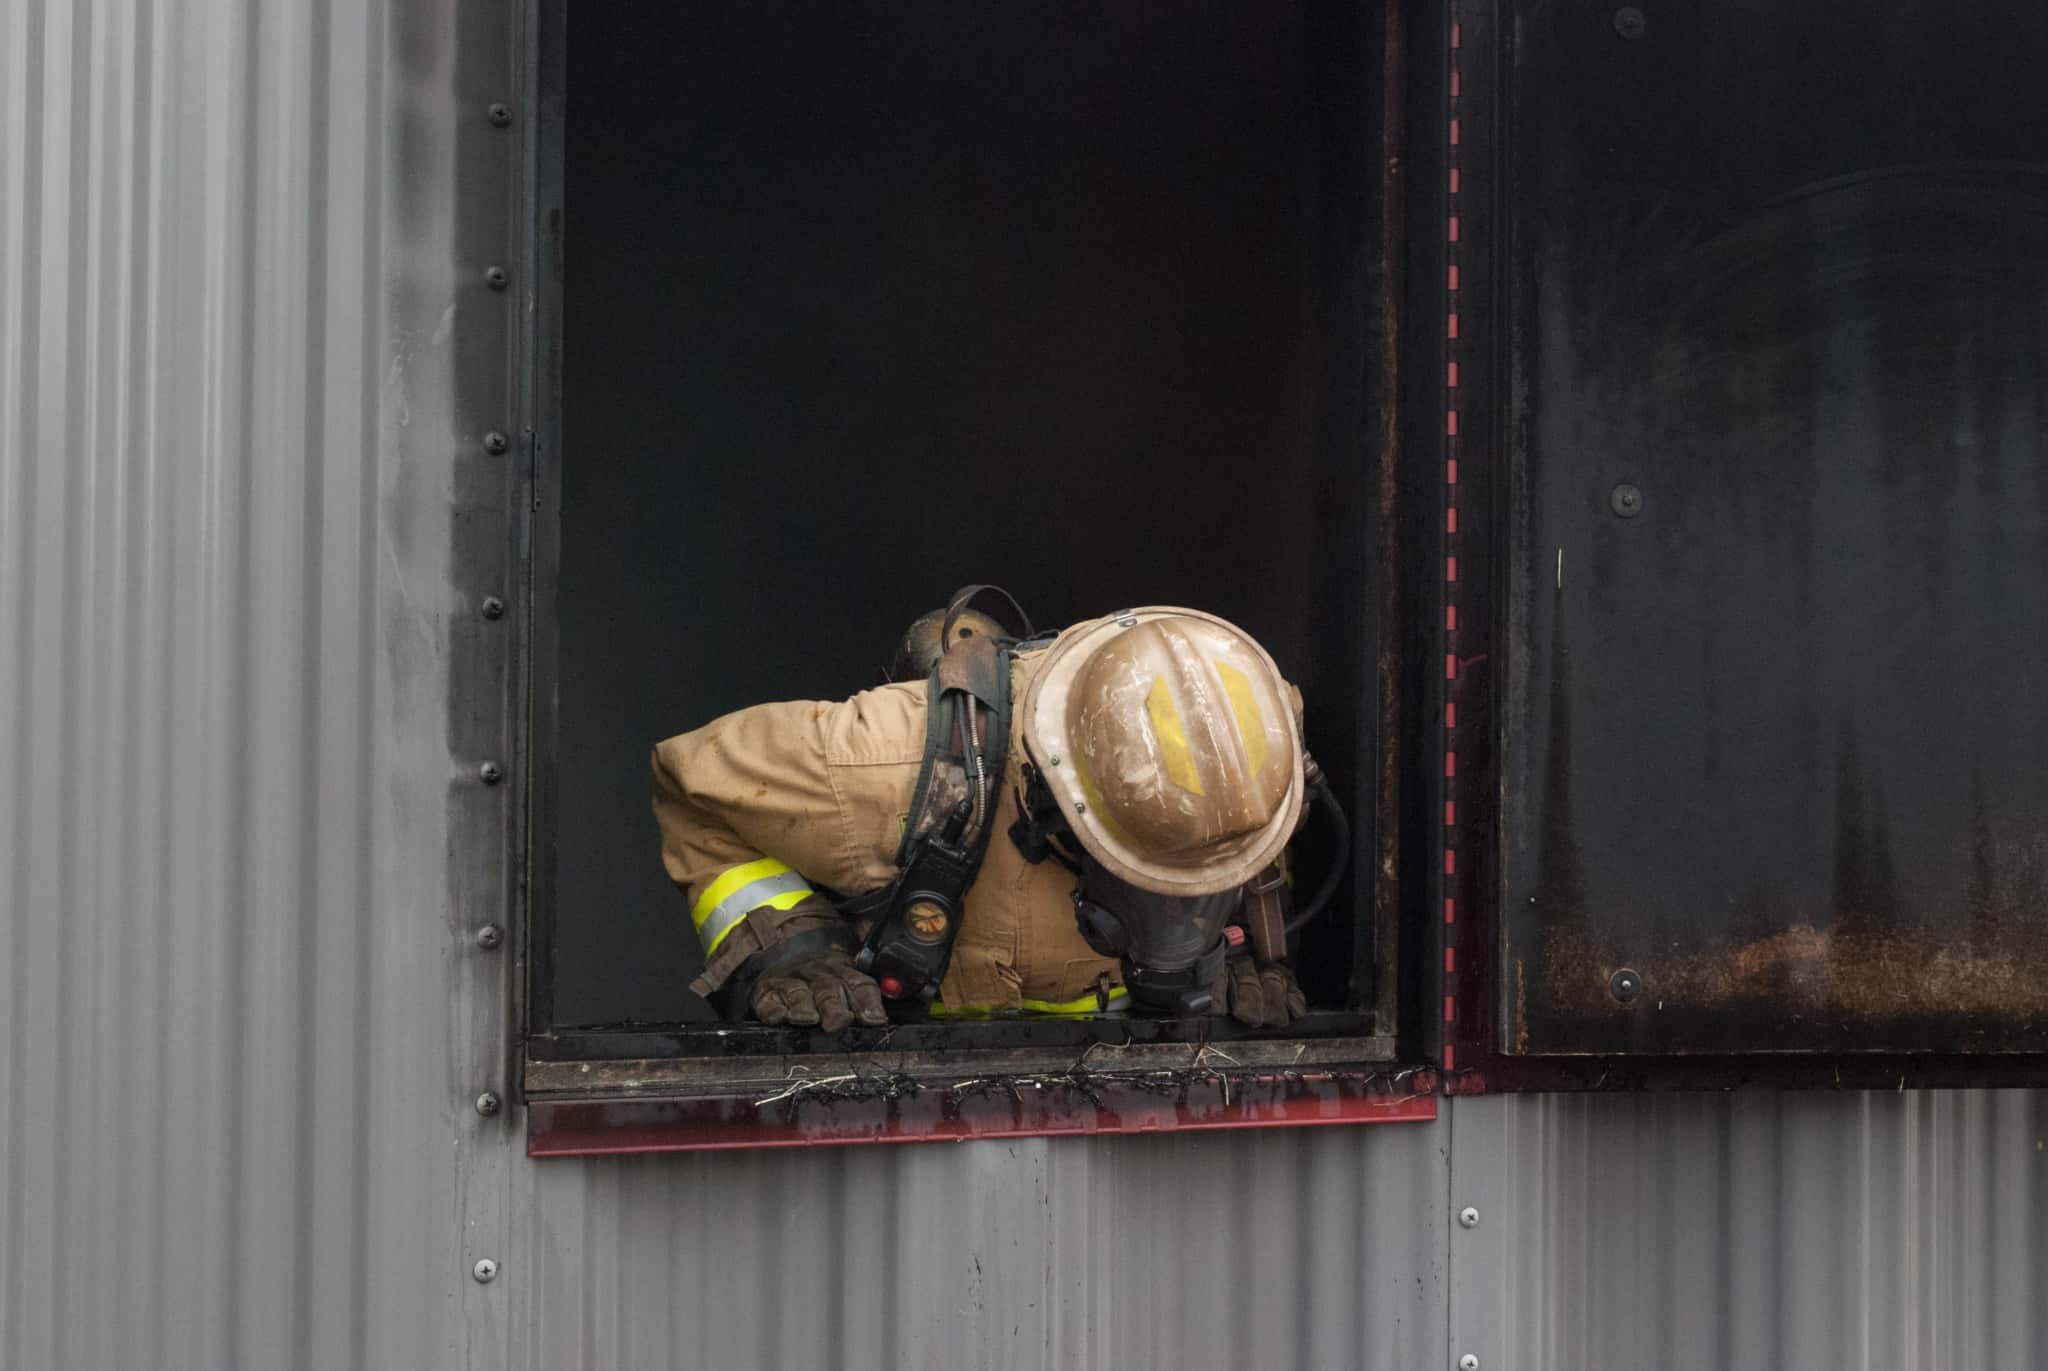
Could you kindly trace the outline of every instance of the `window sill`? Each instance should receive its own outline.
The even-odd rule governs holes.
[[[909,1052],[897,1049],[792,1055],[563,1061],[529,1055],[525,1075],[529,1154],[536,1157],[879,1142],[927,1141],[1428,1120],[1436,1117],[1435,1072],[1391,1063],[1392,1040],[1375,1036],[1159,1043],[1094,1042],[1079,1051],[1015,1048]]]

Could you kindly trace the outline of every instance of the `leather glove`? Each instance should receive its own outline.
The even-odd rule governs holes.
[[[1238,954],[1227,960],[1222,974],[1210,988],[1218,1011],[1248,1026],[1284,1026],[1307,1014],[1306,999],[1290,970],[1281,963],[1259,963],[1249,954]]]
[[[854,968],[848,953],[834,949],[779,971],[762,975],[751,988],[749,1007],[755,1019],[770,1025],[820,1026],[825,1032],[838,1032],[856,1020],[875,1027],[887,1023],[880,990],[873,978]]]

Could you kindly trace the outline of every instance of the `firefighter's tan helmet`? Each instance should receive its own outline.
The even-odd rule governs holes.
[[[1303,756],[1292,691],[1267,653],[1250,636],[1221,618],[1191,609],[1147,606],[1077,626],[1059,637],[1033,678],[1024,701],[1024,742],[1078,840],[1095,860],[1129,885],[1181,897],[1221,891],[1249,880],[1279,855],[1297,825],[1304,793]]]

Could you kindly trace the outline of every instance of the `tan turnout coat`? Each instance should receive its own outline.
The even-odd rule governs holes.
[[[749,707],[657,745],[653,760],[654,805],[666,872],[690,905],[725,872],[765,857],[785,862],[813,885],[844,896],[864,892],[889,882],[927,739],[925,682],[879,686],[841,702],[782,702]],[[1027,864],[1007,835],[1017,817],[1024,753],[1021,703],[1044,652],[1022,652],[1012,662],[1013,713],[1007,771],[985,861],[967,897],[960,932],[940,997],[946,1009],[968,1012],[1050,1008],[1067,1005],[1118,979],[1116,962],[1091,952],[1076,929],[1072,904],[1073,876],[1059,863]]]

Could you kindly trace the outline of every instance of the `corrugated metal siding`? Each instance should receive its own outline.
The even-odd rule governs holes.
[[[395,42],[382,5],[164,0],[12,0],[0,5],[0,804],[0,885],[7,1047],[0,1063],[0,1363],[9,1368],[455,1365],[464,1341],[456,1155],[466,1138],[448,1007],[462,978],[449,935],[447,650],[451,363],[433,324],[454,296],[436,204],[450,202],[455,90],[420,34]]]
[[[0,917],[8,1049],[0,1055],[0,1367],[1271,1366],[1409,1368],[1443,1365],[1471,1338],[1494,1367],[2048,1366],[2033,1259],[2048,1225],[2039,1094],[1456,1101],[1437,1125],[530,1164],[517,1157],[517,1119],[479,1120],[469,1101],[501,1074],[503,962],[477,953],[469,931],[506,911],[506,795],[477,785],[475,766],[509,739],[508,653],[474,626],[475,599],[509,583],[513,465],[477,464],[481,430],[513,423],[509,297],[476,284],[484,262],[512,259],[512,148],[478,116],[517,71],[506,6],[297,0],[5,0],[0,13]],[[469,1278],[479,1255],[504,1263],[491,1286]],[[1469,1233],[1449,1219],[1467,1201],[1486,1215]]]
[[[1455,1102],[1453,1203],[1481,1209],[1480,1227],[1453,1235],[1452,1327],[1454,1352],[1475,1351],[1483,1367],[1591,1369],[1827,1368],[1896,1371],[2048,1366],[2048,1316],[2041,1262],[2048,1257],[2048,1096],[2037,1091],[1490,1098]]]
[[[1441,1126],[1391,1125],[1215,1135],[914,1145],[536,1165],[525,1213],[534,1284],[521,1367],[1180,1368],[1415,1368],[1439,1366],[1444,1344],[1445,1140]]]

